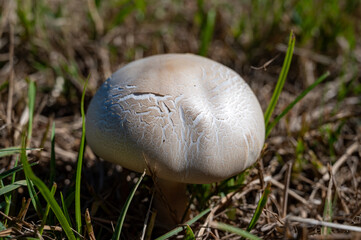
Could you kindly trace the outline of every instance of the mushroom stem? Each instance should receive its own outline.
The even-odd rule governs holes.
[[[165,180],[157,179],[156,186],[157,192],[155,198],[155,206],[158,212],[159,220],[160,223],[167,226],[174,226],[174,224],[178,224],[182,222],[182,218],[187,208],[188,198],[186,194],[186,184],[182,183]],[[187,215],[184,216],[187,217]]]

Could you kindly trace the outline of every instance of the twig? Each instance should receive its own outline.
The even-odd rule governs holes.
[[[2,231],[0,231],[0,237],[5,237],[12,236],[10,235],[14,232],[14,228],[12,227],[7,229],[6,229]]]
[[[360,144],[356,140],[352,145],[348,147],[345,154],[340,157],[332,167],[332,174],[335,175],[338,170],[344,163],[350,155],[351,155],[359,148]]]
[[[30,198],[26,200],[24,199],[26,198],[23,198],[22,207],[18,215],[18,218],[24,221],[25,217],[29,207],[31,200]]]
[[[332,168],[329,164],[328,167],[328,168],[330,175],[330,179],[328,185],[327,193],[326,198],[324,209],[324,215],[323,217],[324,221],[331,222],[332,216],[332,193],[333,179]],[[322,228],[321,234],[326,235],[330,234],[329,233],[329,231],[327,227],[323,227],[325,228]]]
[[[152,194],[150,201],[149,206],[144,222],[144,224],[141,238],[139,239],[143,240],[145,236],[148,224],[148,220],[150,215],[152,204],[155,192],[153,189]]]
[[[150,218],[146,233],[145,238],[145,240],[149,240],[151,239],[152,231],[154,227],[157,214],[157,210],[155,208],[152,212],[152,214]]]
[[[288,194],[296,199],[302,203],[306,206],[312,207],[310,205],[310,204],[311,203],[304,198],[299,195],[295,192],[293,190],[289,189],[288,192]],[[270,176],[269,180],[273,185],[283,190],[285,187],[284,185],[271,177]]]
[[[352,221],[356,216],[357,216],[361,214],[361,203],[356,211],[354,211],[354,212],[351,216]]]
[[[1,211],[0,210],[0,215],[1,215],[8,220],[11,221],[13,220],[13,218],[7,215]]]
[[[288,196],[289,192],[289,187],[291,176],[293,163],[291,162],[288,163],[288,168],[286,173],[285,184],[283,195],[282,210],[282,218],[285,218],[287,215]]]
[[[332,173],[332,170],[331,173],[331,178],[333,182],[334,187],[335,185],[335,190],[337,194],[338,195],[341,202],[341,205],[347,216],[348,215],[350,214],[350,211],[347,205],[342,197],[341,193],[337,184],[337,183],[336,179]]]
[[[57,231],[62,232],[63,231],[61,227],[59,226],[53,226],[45,225],[43,229],[47,231]]]
[[[358,239],[353,237],[355,236],[351,235],[353,234],[337,233],[332,233],[334,234],[326,235],[309,235],[308,234],[307,239],[322,240],[335,240],[340,239],[338,240],[354,239]]]
[[[334,228],[350,231],[361,232],[361,227],[353,226],[342,224],[328,222],[320,221],[314,219],[297,217],[295,216],[287,216],[287,219],[290,221],[304,223],[312,225],[316,225]]]
[[[262,69],[266,71],[268,66],[276,59],[281,55],[279,54],[277,54],[277,55],[262,65],[263,66],[257,67],[251,66],[251,68],[255,70],[259,70]]]
[[[351,145],[349,146],[344,154],[333,164],[332,169],[332,174],[335,175],[340,167],[345,163],[349,156],[350,156],[356,151],[357,151],[360,145],[361,144],[357,141],[356,141]],[[330,174],[328,172],[323,176],[323,180],[327,180],[330,178]]]
[[[220,205],[217,206],[211,210],[202,226],[201,227],[196,237],[197,239],[202,237],[204,234],[205,230],[210,231],[210,230],[209,226],[212,221],[213,223],[213,218],[215,213],[219,208]]]

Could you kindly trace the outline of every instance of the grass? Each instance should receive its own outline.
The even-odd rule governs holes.
[[[198,9],[198,15],[197,13],[198,18],[197,21],[199,22],[201,31],[200,34],[200,42],[199,55],[204,56],[208,55],[208,49],[212,39],[214,31],[216,16],[216,12],[215,8],[212,8],[208,10],[205,9],[205,4],[203,0],[199,0],[197,1]]]
[[[263,193],[258,203],[257,207],[253,216],[246,230],[246,231],[250,232],[255,226],[259,218],[262,213],[262,211],[267,203],[268,197],[271,191],[271,185],[269,182],[266,188],[265,188]]]
[[[266,132],[268,131],[269,127],[269,121],[278,101],[284,85],[287,77],[288,72],[290,67],[294,49],[295,43],[296,42],[295,37],[293,32],[290,33],[290,34],[287,52],[286,51],[286,56],[283,64],[281,72],[271,99],[269,104],[264,115],[265,120]]]
[[[100,239],[135,239],[143,228],[150,201],[151,179],[97,160],[85,146],[84,110],[100,83],[121,65],[129,61],[150,55],[167,52],[192,52],[209,57],[226,65],[240,73],[253,89],[265,111],[266,145],[259,164],[243,173],[220,183],[194,186],[189,186],[191,220],[164,235],[156,225],[150,224],[148,239],[165,239],[176,236],[192,239],[230,238],[236,236],[253,239],[272,239],[290,236],[334,239],[340,236],[349,240],[357,232],[361,213],[358,200],[361,194],[357,187],[360,183],[359,149],[354,147],[360,137],[360,95],[361,84],[359,75],[360,53],[360,28],[361,4],[358,0],[344,1],[244,1],[240,2],[199,0],[195,2],[142,0],[132,1],[110,1],[88,0],[82,9],[69,2],[60,4],[55,1],[31,1],[6,1],[1,4],[0,38],[1,42],[0,65],[0,158],[1,169],[0,206],[1,215],[0,236],[4,238],[27,236],[37,240],[41,234],[44,239],[80,239],[85,236]],[[83,85],[89,75],[86,92]],[[285,44],[291,30],[289,45]],[[266,63],[262,68],[251,68]]]
[[[55,123],[53,123],[52,128],[50,140],[51,140],[51,151],[50,162],[50,166],[49,183],[52,185],[54,182],[56,175],[56,168],[55,151]]]
[[[28,144],[26,145],[29,145],[32,136],[33,122],[35,105],[36,91],[36,86],[34,81],[29,80],[28,85],[29,85],[28,90],[28,99],[29,117],[28,127],[27,136],[27,140]]]
[[[76,228],[78,233],[81,234],[82,227],[81,214],[81,201],[80,197],[81,191],[81,184],[82,172],[85,144],[85,116],[84,103],[84,99],[88,82],[88,79],[84,85],[81,101],[81,107],[82,129],[82,133],[79,152],[77,163],[76,179],[75,190],[75,208]]]
[[[22,186],[27,186],[27,182],[24,180],[20,180],[18,181],[17,181],[2,187],[0,190],[0,196],[13,191],[14,190]]]
[[[68,239],[72,240],[76,239],[74,234],[71,228],[69,223],[65,217],[64,214],[52,194],[42,180],[35,175],[30,166],[28,162],[25,150],[25,148],[23,148],[20,159],[23,165],[25,174],[27,178],[35,184],[46,201],[50,206],[57,218],[62,227],[62,228],[66,235]],[[23,147],[25,147],[25,140],[23,140]]]
[[[247,231],[237,228],[233,226],[222,223],[214,223],[214,227],[218,229],[223,230],[225,231],[234,233],[245,238],[253,240],[257,240],[262,239],[257,237],[252,234],[251,234]]]
[[[190,220],[186,222],[185,222],[184,226],[180,227],[178,227],[161,236],[155,239],[158,240],[164,240],[176,235],[185,229],[186,229],[195,222],[197,221],[205,215],[210,212],[210,209],[205,209],[207,210],[204,210],[195,217]]]
[[[145,170],[139,179],[136,184],[133,188],[126,201],[123,207],[118,220],[117,225],[115,228],[114,234],[113,235],[112,240],[115,240],[120,239],[120,236],[124,221],[130,204],[132,200],[137,189],[142,181],[146,173]]]
[[[330,73],[326,72],[320,77],[312,84],[306,89],[298,96],[296,97],[294,101],[293,101],[283,110],[281,114],[280,114],[274,119],[272,123],[268,124],[266,128],[266,137],[269,136],[270,133],[272,129],[295,105],[299,102],[313,89],[326,79],[329,74]]]

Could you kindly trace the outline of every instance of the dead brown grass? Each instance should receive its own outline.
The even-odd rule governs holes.
[[[332,72],[328,81],[315,89],[278,124],[266,142],[266,147],[258,167],[251,167],[243,185],[222,195],[218,185],[212,185],[211,190],[214,194],[206,203],[213,210],[192,228],[198,239],[240,239],[234,234],[226,233],[212,227],[213,222],[223,222],[245,229],[250,221],[263,189],[268,183],[272,184],[272,191],[266,208],[252,233],[265,239],[361,239],[361,233],[329,226],[320,226],[321,222],[329,222],[346,226],[361,227],[361,124],[360,75],[361,57],[360,26],[355,29],[357,36],[356,46],[352,50],[342,35],[328,48],[317,47],[316,40],[298,44],[288,79],[276,110],[276,115],[301,92],[326,70]],[[30,154],[30,159],[41,161],[33,170],[45,181],[48,177],[50,153],[49,127],[54,121],[56,125],[56,154],[58,190],[66,195],[73,186],[75,164],[81,133],[80,98],[84,79],[90,74],[89,86],[86,97],[86,103],[90,100],[99,85],[115,70],[132,60],[159,53],[184,52],[197,53],[199,48],[200,25],[195,19],[197,12],[196,1],[173,2],[157,1],[148,4],[145,13],[134,11],[121,22],[111,25],[119,9],[112,0],[97,8],[93,1],[50,1],[39,17],[30,13],[29,19],[37,19],[27,27],[20,19],[19,10],[34,12],[36,7],[41,7],[42,1],[34,5],[24,2],[2,0],[1,5],[0,38],[0,148],[19,145],[21,132],[25,130],[29,116],[27,110],[27,78],[36,81],[37,87],[36,106],[31,147],[42,147],[43,151]],[[250,4],[232,4],[233,11],[226,10],[227,1],[223,1],[217,11],[217,21],[208,56],[234,69],[244,77],[258,97],[264,110],[267,106],[282,65],[285,48],[284,44],[291,28],[295,28],[296,35],[300,33],[289,18],[292,6],[282,15],[283,21],[271,28],[264,22],[265,28],[256,34],[254,29],[246,29],[241,38],[237,38],[232,34],[235,12],[245,13]],[[89,209],[95,237],[108,239],[124,202],[138,175],[100,160],[87,147],[82,182],[82,206]],[[134,199],[123,230],[124,239],[134,239],[140,237],[151,196],[152,181],[148,177]],[[21,209],[21,198],[28,197],[26,189],[20,188],[14,195],[10,216],[2,216],[12,224],[6,233],[15,236],[33,235],[31,230],[38,220],[32,209],[21,219],[15,218]],[[15,158],[0,158],[0,169],[10,169],[14,164]],[[196,197],[191,207],[192,217],[201,211],[200,201]],[[360,22],[360,4],[350,16]],[[55,235],[48,230],[43,238],[52,239]],[[60,12],[58,18],[50,14]],[[326,203],[333,203],[329,210]],[[301,220],[288,216],[299,216]]]

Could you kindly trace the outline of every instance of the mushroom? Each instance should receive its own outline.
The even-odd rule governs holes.
[[[265,132],[263,113],[256,97],[248,85],[236,72],[221,64],[206,58],[190,54],[166,54],[152,56],[132,62],[120,69],[104,82],[93,98],[88,108],[86,119],[86,134],[87,142],[96,154],[105,160],[118,164],[128,169],[138,172],[148,169],[147,173],[159,180],[157,184],[161,191],[161,199],[166,200],[172,214],[167,213],[168,209],[157,209],[169,220],[171,216],[174,223],[179,223],[185,211],[187,202],[185,187],[187,183],[200,184],[210,183],[223,180],[240,173],[256,161],[264,144]]]

